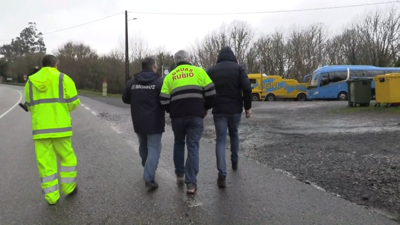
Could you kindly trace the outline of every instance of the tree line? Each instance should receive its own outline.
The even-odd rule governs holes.
[[[400,67],[400,14],[396,7],[391,9],[370,11],[352,20],[339,34],[332,34],[324,24],[317,23],[302,27],[297,27],[287,31],[278,31],[267,34],[257,34],[249,22],[236,20],[227,25],[222,25],[199,40],[195,40],[190,50],[192,63],[207,69],[216,63],[220,49],[225,46],[230,46],[237,56],[239,63],[243,65],[249,73],[263,73],[269,75],[277,75],[302,81],[303,77],[321,66],[345,64],[356,65],[371,65],[385,67]],[[120,93],[126,82],[125,78],[124,45],[121,40],[120,47],[102,56],[87,44],[76,42],[68,42],[53,52],[60,60],[59,69],[69,75],[75,82],[78,89],[88,89],[100,91],[103,78],[107,79],[109,93]],[[23,82],[23,74],[29,74],[33,67],[40,65],[40,60],[47,50],[41,33],[37,31],[35,23],[29,23],[19,36],[0,48],[0,76],[13,78],[14,81]],[[162,74],[161,65],[175,67],[172,53],[161,47],[151,49],[148,42],[142,36],[138,35],[129,39],[130,76],[141,70],[141,60],[148,56],[154,57],[157,61],[159,74]]]

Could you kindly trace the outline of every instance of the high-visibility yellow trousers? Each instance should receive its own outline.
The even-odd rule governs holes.
[[[61,192],[64,196],[69,194],[76,188],[77,164],[77,159],[71,144],[71,137],[67,137],[65,138],[55,138],[34,140],[38,170],[41,181],[41,187],[44,195],[49,204],[56,204],[60,197],[59,190],[59,180],[60,182]],[[57,155],[60,162],[60,167],[59,179],[57,175]]]

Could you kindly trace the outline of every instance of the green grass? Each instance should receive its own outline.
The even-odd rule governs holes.
[[[360,113],[381,113],[400,114],[400,107],[396,106],[387,107],[384,105],[379,106],[375,107],[375,103],[370,103],[372,104],[368,107],[359,107],[361,106],[354,107],[350,107],[348,106],[339,108],[339,109],[330,110],[331,112],[338,113],[345,113],[349,114]]]
[[[79,95],[88,96],[96,96],[103,97],[102,92],[95,91],[89,90],[83,90],[79,89],[78,92]],[[121,98],[121,94],[113,94],[107,93],[107,97],[116,98]]]
[[[25,83],[8,83],[2,82],[4,83],[0,83],[1,84],[9,85],[20,86],[25,86]]]
[[[89,90],[78,89],[78,94],[82,95],[91,96],[96,96],[103,97],[101,92]],[[107,93],[107,97],[116,98],[121,98],[122,94],[113,94]],[[11,85],[18,86],[25,86],[25,83],[0,83],[1,84]]]

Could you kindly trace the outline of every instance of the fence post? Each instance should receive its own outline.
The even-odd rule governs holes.
[[[104,97],[107,96],[107,82],[105,77],[103,80],[103,94],[102,94]]]

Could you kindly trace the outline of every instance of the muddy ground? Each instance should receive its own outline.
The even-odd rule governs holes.
[[[243,115],[240,130],[240,155],[251,158],[287,174],[287,172],[298,179],[326,190],[358,204],[375,208],[396,217],[400,214],[400,144],[399,140],[400,122],[400,109],[380,109],[371,107],[367,109],[349,109],[346,102],[253,102],[253,116],[247,120]],[[211,115],[206,117],[203,138],[215,144],[215,132]]]
[[[400,209],[400,109],[383,109],[371,107],[367,109],[355,108],[351,109],[347,106],[347,102],[329,101],[310,101],[308,102],[253,102],[253,114],[250,119],[246,119],[243,114],[240,130],[240,155],[254,160],[316,187],[320,188],[361,205],[374,208],[399,219]],[[215,144],[215,134],[212,117],[210,113],[205,119],[203,139]],[[91,97],[119,107],[130,108],[118,99],[97,97]],[[227,154],[229,154],[229,144],[227,144]],[[169,117],[166,123],[170,124]]]

